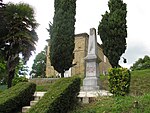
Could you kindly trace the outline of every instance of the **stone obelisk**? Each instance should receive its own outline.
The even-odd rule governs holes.
[[[95,28],[91,28],[90,31],[89,39],[88,44],[88,53],[86,57],[85,58],[86,67],[84,68],[86,69],[85,73],[85,77],[83,81],[83,85],[82,90],[85,91],[95,91],[99,90],[99,65],[100,61],[97,55],[98,52],[97,47],[97,43],[96,30]]]

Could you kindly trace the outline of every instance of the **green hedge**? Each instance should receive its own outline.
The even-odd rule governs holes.
[[[11,113],[20,109],[22,106],[29,105],[30,101],[31,100],[33,99],[33,95],[35,91],[36,87],[36,85],[32,83],[24,82],[20,83],[18,83],[18,84],[8,89],[7,89],[1,93],[0,94],[0,113]]]
[[[58,80],[52,85],[48,91],[38,103],[30,109],[28,113],[66,113],[74,107],[74,106],[77,102],[77,96],[80,90],[80,87],[81,79],[76,77],[72,77],[70,78],[62,78]]]
[[[26,77],[22,76],[18,77],[15,77],[12,81],[12,85],[14,86],[19,83],[22,82],[28,82],[28,79]]]
[[[109,70],[108,78],[109,82],[109,88],[111,93],[115,95],[119,95],[123,96],[129,93],[130,82],[131,76],[130,71],[126,68],[111,68],[113,69]]]

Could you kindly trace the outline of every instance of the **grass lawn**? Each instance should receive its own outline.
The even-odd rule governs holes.
[[[51,84],[50,82],[49,84],[39,85],[36,86],[36,91],[47,91],[49,88]]]
[[[69,113],[150,113],[150,69],[146,69],[148,70],[143,70],[135,71],[131,72],[131,78],[130,93],[128,96],[122,97],[100,97],[94,102],[87,104],[82,104],[80,103],[76,108],[76,109]],[[107,76],[101,76],[100,78],[103,85],[102,87],[107,90],[109,89],[108,87],[108,83]]]
[[[148,95],[138,96],[136,96],[132,97],[134,96],[117,97],[101,97],[97,99],[98,100],[94,102],[89,104],[82,104],[78,105],[74,111],[70,112],[71,113],[150,113],[150,94],[146,94]]]
[[[131,82],[130,91],[131,89],[130,94],[131,95],[136,96],[145,94],[149,93],[150,95],[150,69],[145,69],[147,70],[140,70],[131,72]]]

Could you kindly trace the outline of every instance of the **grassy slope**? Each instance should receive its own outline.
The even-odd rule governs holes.
[[[70,113],[150,113],[150,76],[150,69],[146,69],[148,70],[135,71],[131,73],[132,75],[131,79],[130,96],[120,97],[101,97],[97,99],[98,100],[94,102],[86,105],[82,105],[77,106],[77,108],[73,111]],[[102,82],[103,86],[104,89],[108,89],[108,84],[107,77],[101,77]]]
[[[102,97],[100,98],[95,102],[85,105],[81,105],[77,107],[74,111],[70,112],[71,113],[149,113],[150,111],[150,94],[146,95],[133,97],[129,96],[123,97]]]
[[[148,70],[135,71],[131,73],[132,77],[131,78],[130,96],[122,97],[101,97],[97,99],[98,100],[94,102],[86,105],[80,105],[76,107],[78,108],[71,112],[72,113],[150,113],[150,75],[150,69],[146,69]],[[108,90],[108,83],[107,76],[101,76],[100,78],[104,89]],[[38,85],[37,87],[37,91],[45,91],[49,88],[51,84],[44,84],[42,85]],[[135,104],[138,103],[137,105]]]
[[[142,70],[134,71],[130,74],[132,75],[131,80],[130,94],[135,96],[140,95],[142,95],[146,93],[150,93],[150,69],[146,69],[148,70]]]

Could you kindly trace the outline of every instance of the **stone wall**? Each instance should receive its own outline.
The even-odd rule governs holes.
[[[73,65],[75,63],[76,64],[73,68],[72,66],[72,70],[70,71],[72,71],[72,75],[75,75],[84,74],[85,65],[84,58],[85,57],[87,53],[87,49],[86,49],[88,45],[88,41],[87,43],[88,39],[88,34],[84,33],[83,34],[79,34],[75,36],[75,45],[74,52],[74,56]]]
[[[50,51],[50,46],[47,47],[46,61],[46,76],[49,77],[55,77],[55,76],[57,73],[58,72],[54,70],[53,66],[51,66],[50,57],[49,53]],[[48,41],[49,41],[49,40],[48,39]]]
[[[73,64],[77,64],[75,65],[71,68],[71,74],[74,75],[82,75],[82,76],[84,75],[85,67],[85,63],[84,59],[87,54],[88,46],[88,41],[89,35],[86,33],[81,33],[83,34],[79,34],[75,35],[75,41],[74,56],[75,57],[73,61]],[[98,50],[98,56],[101,60],[102,61],[99,65],[101,75],[102,74],[107,73],[109,68],[111,68],[111,66],[108,60],[104,55],[102,51],[102,49],[100,45],[101,44],[97,44]],[[47,52],[47,56],[46,71],[46,76],[49,77],[53,77],[57,75],[59,74],[55,71],[54,70],[50,63],[49,56],[49,49],[51,48],[48,48]]]

